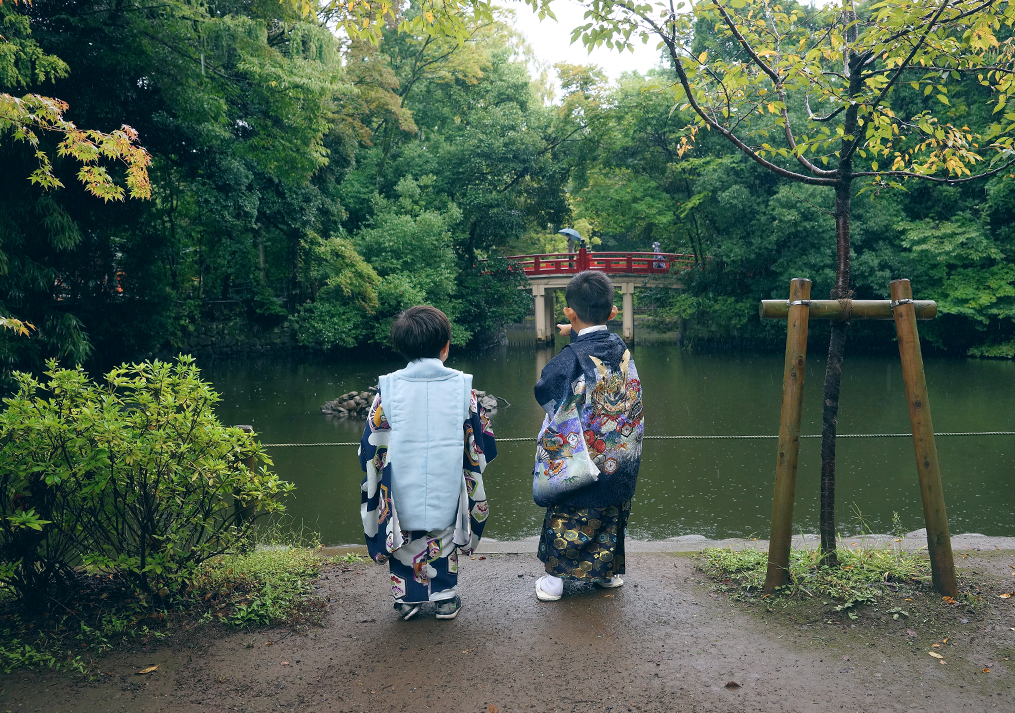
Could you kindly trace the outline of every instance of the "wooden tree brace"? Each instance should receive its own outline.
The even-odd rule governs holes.
[[[894,320],[894,309],[898,304],[890,300],[808,300],[800,302],[808,305],[809,319],[884,320]],[[790,306],[790,300],[762,300],[759,306],[759,314],[762,319],[787,319]],[[937,314],[937,302],[926,300],[911,300],[902,304],[913,304],[917,320],[933,320]]]
[[[937,312],[936,302],[912,299],[910,280],[896,280],[890,283],[891,300],[809,300],[810,281],[798,278],[791,281],[789,300],[763,300],[758,310],[762,319],[788,319],[786,354],[773,510],[765,591],[770,592],[788,582],[794,498],[799,444],[808,319],[865,320],[895,320],[899,349],[910,415],[927,532],[928,547],[934,587],[944,595],[954,597],[958,594],[928,396],[916,320],[934,319]]]

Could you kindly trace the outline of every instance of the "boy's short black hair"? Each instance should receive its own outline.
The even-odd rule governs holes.
[[[566,304],[575,311],[582,322],[595,325],[605,324],[609,320],[614,304],[614,288],[611,281],[604,273],[590,270],[577,274],[568,284],[565,292]]]
[[[390,331],[391,341],[395,350],[410,361],[423,358],[438,358],[445,345],[450,341],[452,329],[449,318],[439,309],[427,305],[411,307],[398,315],[392,323]]]

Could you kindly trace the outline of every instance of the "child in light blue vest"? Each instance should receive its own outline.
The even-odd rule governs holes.
[[[458,550],[470,555],[477,547],[489,512],[481,476],[487,464],[496,457],[496,446],[489,422],[472,389],[472,376],[443,366],[450,349],[451,325],[445,314],[434,307],[420,306],[408,309],[393,321],[391,331],[392,344],[409,362],[405,368],[380,377],[378,393],[371,407],[360,448],[361,465],[366,474],[361,489],[361,512],[369,555],[377,562],[389,562],[391,591],[399,617],[406,620],[416,615],[425,601],[436,602],[438,619],[455,619],[462,606],[457,592]]]

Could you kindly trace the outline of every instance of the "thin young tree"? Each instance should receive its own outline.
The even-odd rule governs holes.
[[[953,185],[982,179],[1006,171],[1014,162],[1015,113],[1004,112],[1015,75],[1015,47],[1012,36],[1015,4],[996,0],[883,0],[857,9],[851,0],[823,8],[808,8],[790,0],[703,0],[686,5],[668,0],[586,0],[586,23],[574,30],[573,41],[625,50],[635,41],[655,41],[668,56],[674,75],[677,107],[695,112],[698,128],[718,132],[747,157],[784,179],[830,189],[835,227],[835,281],[830,297],[850,300],[850,201],[858,190],[900,187],[906,180],[922,180]],[[842,366],[848,321],[832,323],[825,376],[822,421],[820,529],[822,550],[829,564],[835,563],[834,487],[836,430]],[[972,81],[979,84],[973,100],[988,104],[996,120],[981,132],[970,129],[949,97],[958,85],[967,89]],[[692,51],[697,30],[713,30],[718,41],[707,51]],[[552,0],[528,0],[535,8]]]

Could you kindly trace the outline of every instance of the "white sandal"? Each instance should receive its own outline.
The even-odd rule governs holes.
[[[622,587],[624,583],[623,579],[618,575],[614,575],[611,579],[601,582],[595,582],[596,586],[603,588],[609,589]]]

